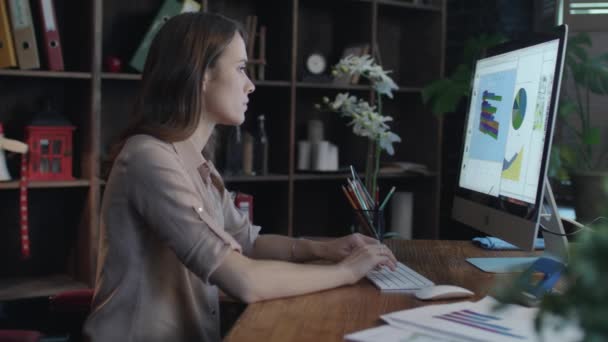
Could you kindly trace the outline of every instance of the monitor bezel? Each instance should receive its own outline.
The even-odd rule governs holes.
[[[553,32],[535,33],[525,38],[506,42],[489,49],[486,55],[478,60],[490,58],[506,53],[555,40],[559,41],[557,58],[554,73],[554,80],[559,79],[553,82],[545,134],[545,143],[543,147],[543,152],[535,201],[532,210],[524,215],[513,212],[498,204],[508,201],[501,196],[497,197],[459,186],[461,174],[466,142],[466,133],[470,118],[470,109],[473,97],[469,96],[463,131],[463,138],[460,150],[455,196],[463,198],[483,206],[501,211],[506,214],[516,216],[534,223],[538,222],[541,207],[544,194],[544,181],[546,177],[552,143],[554,127],[563,67],[567,29],[567,25],[560,25],[555,28]],[[471,77],[469,95],[473,90],[477,62],[476,60]],[[487,205],[491,202],[495,205]]]

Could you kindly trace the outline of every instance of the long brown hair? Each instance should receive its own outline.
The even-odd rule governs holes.
[[[184,140],[191,136],[199,125],[202,108],[202,94],[203,78],[207,70],[213,68],[219,57],[238,32],[246,42],[246,35],[240,23],[219,14],[198,12],[194,13],[184,13],[173,17],[166,22],[152,41],[144,67],[140,91],[135,101],[128,126],[110,152],[107,164],[108,175],[114,160],[129,137],[138,134],[147,134],[167,142],[172,142]]]

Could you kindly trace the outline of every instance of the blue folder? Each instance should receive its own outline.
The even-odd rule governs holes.
[[[472,242],[476,245],[482,248],[492,250],[519,250],[521,249],[505,241],[498,238],[492,237],[477,237],[472,239]],[[545,248],[545,243],[543,238],[538,238],[535,240],[534,249],[541,250]]]

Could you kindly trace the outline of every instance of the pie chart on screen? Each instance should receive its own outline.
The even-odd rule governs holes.
[[[512,124],[514,129],[517,130],[520,128],[525,118],[526,110],[527,96],[526,92],[524,88],[520,88],[515,97],[513,105],[512,118]]]

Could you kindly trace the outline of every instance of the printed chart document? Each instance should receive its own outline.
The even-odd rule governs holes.
[[[450,304],[433,305],[395,312],[380,317],[395,328],[409,332],[418,332],[425,331],[434,336],[443,336],[446,341],[491,341],[495,342],[532,341],[540,341],[541,337],[535,332],[534,321],[539,308],[530,308],[517,305],[506,305],[503,309],[495,310],[499,303],[493,297],[486,297],[476,303],[467,301]],[[561,330],[556,330],[549,327],[543,330],[542,335],[546,341],[579,341],[582,337],[581,331],[574,326],[566,326],[561,322]],[[419,341],[416,339],[402,339],[402,341]]]
[[[456,339],[441,335],[442,334],[434,334],[423,329],[409,328],[407,330],[389,325],[382,326],[364,330],[351,334],[345,335],[345,341],[352,342],[432,342],[458,342],[463,341],[460,339]]]

